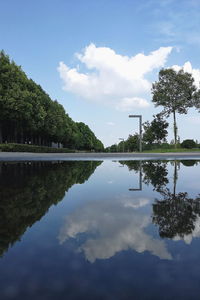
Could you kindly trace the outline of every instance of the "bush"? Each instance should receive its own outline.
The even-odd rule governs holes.
[[[76,151],[70,149],[64,148],[53,148],[42,146],[31,145],[23,144],[19,144],[12,143],[8,144],[0,144],[0,151],[5,152],[24,152],[41,153],[71,153]]]
[[[188,139],[184,140],[181,144],[181,147],[184,148],[191,149],[196,147],[197,146],[194,140],[190,139]]]

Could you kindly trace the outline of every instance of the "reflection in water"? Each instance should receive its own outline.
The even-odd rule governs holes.
[[[185,235],[190,235],[194,231],[196,222],[199,223],[200,209],[200,197],[194,198],[196,199],[189,198],[187,193],[172,193],[167,189],[159,192],[163,196],[163,200],[157,200],[153,205],[153,222],[159,226],[159,232],[161,237],[173,238],[177,236],[183,239]]]
[[[156,161],[139,163],[132,161],[126,161],[121,163],[128,165],[129,170],[142,171],[142,181],[147,185],[151,184],[157,192],[161,194],[163,198],[160,200],[156,199],[153,205],[153,213],[152,222],[159,226],[159,233],[162,238],[172,238],[176,240],[183,239],[188,243],[192,241],[192,237],[200,236],[200,197],[192,198],[189,197],[187,192],[182,192],[176,193],[176,189],[178,178],[178,170],[180,170],[180,162],[175,160],[176,161],[169,162],[174,166],[173,179],[173,185],[172,192],[165,186],[169,183],[167,167],[167,162]],[[180,161],[186,167],[193,166],[198,164],[198,162],[193,160]]]
[[[140,179],[140,186],[142,187],[141,181],[142,182],[147,185],[152,184],[155,190],[157,190],[161,188],[161,187],[166,185],[169,181],[167,177],[168,173],[167,168],[167,162],[157,161],[121,161],[120,163],[124,165],[127,165],[129,170],[130,171],[134,170],[137,173],[139,173]],[[129,189],[133,191],[135,190],[133,189]]]
[[[63,199],[66,191],[72,186],[77,183],[84,183],[90,176],[101,162],[94,161],[90,162],[83,161],[81,162],[43,162],[0,163],[0,245],[0,256],[12,245],[23,235],[27,228],[33,225],[36,221],[41,219],[43,215],[45,215],[51,205],[56,204]]]
[[[175,162],[157,161],[144,162],[132,161],[120,163],[124,168],[118,168],[119,163],[106,160],[87,184],[78,185],[71,190],[66,201],[51,209],[49,213],[45,215],[49,208],[63,199],[66,191],[76,183],[83,183],[93,172],[100,162],[68,162],[0,163],[0,251],[1,255],[22,236],[26,229],[40,219],[24,236],[21,243],[19,243],[0,259],[0,299],[54,300],[65,299],[103,299],[107,300],[152,299],[199,299],[199,258],[200,238],[191,243],[193,237],[200,237],[200,215],[198,190],[199,166],[194,166],[194,161]],[[129,191],[137,188],[141,177],[142,191]],[[178,240],[184,240],[188,245]]]
[[[163,241],[156,239],[145,233],[145,229],[150,225],[151,221],[150,216],[143,214],[136,209],[148,204],[148,199],[140,198],[133,202],[131,197],[125,199],[115,199],[115,201],[106,201],[90,202],[86,205],[78,209],[66,218],[58,237],[61,244],[70,238],[78,238],[80,234],[86,233],[86,238],[84,243],[80,246],[79,250],[84,252],[86,259],[93,263],[97,259],[107,259],[113,256],[120,251],[129,249],[133,249],[140,253],[148,251],[162,259],[171,259],[171,256],[168,252]]]

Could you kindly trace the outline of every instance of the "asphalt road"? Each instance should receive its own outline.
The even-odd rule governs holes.
[[[200,152],[196,152],[164,153],[36,153],[14,152],[0,152],[0,161],[50,161],[55,160],[53,161],[66,160],[103,160],[107,159],[112,160],[175,160],[175,159],[179,160],[183,160],[195,159],[200,160]]]

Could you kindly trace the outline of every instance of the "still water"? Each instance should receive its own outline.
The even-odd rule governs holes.
[[[92,300],[143,299],[200,299],[200,162],[192,160],[188,161],[106,161],[32,162],[0,162],[0,299],[43,299],[67,299],[71,300],[82,299]]]

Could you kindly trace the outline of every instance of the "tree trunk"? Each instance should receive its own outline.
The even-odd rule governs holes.
[[[38,136],[38,145],[41,146],[41,136]]]
[[[174,126],[174,135],[175,149],[177,146],[177,129],[176,118],[175,111],[173,111]]]
[[[178,177],[177,174],[177,161],[175,161],[174,164],[174,177],[173,175],[174,179],[173,177],[174,183],[174,185],[173,192],[175,198],[176,192],[176,185]]]
[[[20,139],[20,143],[23,144],[24,142],[24,136],[23,129],[21,127]]]
[[[17,143],[18,142],[17,137],[17,128],[15,123],[14,126],[14,142]]]
[[[1,145],[3,141],[2,138],[2,127],[0,123],[0,143]]]

